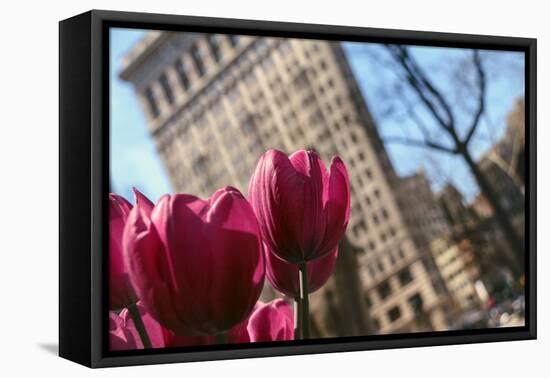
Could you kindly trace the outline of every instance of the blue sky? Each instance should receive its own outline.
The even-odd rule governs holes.
[[[111,83],[110,145],[111,149],[110,162],[112,190],[133,201],[132,186],[137,187],[153,200],[173,190],[148,131],[146,121],[130,84],[118,78],[121,58],[144,33],[140,30],[122,29],[110,29],[110,73]],[[391,88],[395,89],[396,78],[392,70],[372,59],[373,54],[384,57],[380,45],[372,44],[346,43],[344,47],[354,73],[371,112],[382,136],[398,136],[419,137],[417,128],[408,118],[387,115],[388,105],[395,101],[391,96]],[[487,115],[483,120],[473,141],[472,149],[475,156],[480,156],[503,134],[507,114],[513,106],[514,101],[524,93],[523,70],[523,57],[521,53],[498,52],[484,52],[487,59],[486,69],[489,77],[487,92]],[[469,200],[476,194],[477,188],[467,169],[460,159],[444,153],[431,151],[421,148],[391,144],[385,145],[398,175],[407,175],[423,168],[430,179],[434,190],[439,190],[445,181],[452,181]],[[458,103],[468,102],[474,98],[457,91],[453,81],[449,80],[467,64],[468,52],[460,49],[415,47],[413,51],[415,57],[429,73],[441,90]],[[430,127],[430,117],[420,111],[419,116]],[[434,136],[445,144],[444,136],[434,132]],[[465,118],[468,113],[456,115],[458,119]]]
[[[131,85],[118,77],[121,59],[128,51],[134,43],[144,35],[144,31],[127,29],[111,29],[110,34],[110,96],[111,100],[110,129],[110,164],[112,191],[125,197],[133,202],[132,186],[137,187],[151,199],[156,201],[164,194],[172,191],[167,175],[148,131],[147,124]]]

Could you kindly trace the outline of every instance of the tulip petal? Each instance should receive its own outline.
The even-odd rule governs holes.
[[[161,348],[165,347],[164,334],[163,328],[150,314],[142,303],[138,302],[136,306],[148,336],[151,342],[151,346],[154,348]],[[136,340],[136,349],[144,349],[143,343],[128,309],[124,308],[119,315],[122,318],[125,329],[133,335],[134,340]]]
[[[262,342],[273,341],[292,340],[294,335],[294,327],[293,312],[289,304],[282,299],[278,299],[269,303],[259,305],[250,318],[247,328],[251,342]]]
[[[136,297],[128,276],[124,263],[122,245],[122,237],[125,223],[133,206],[124,198],[112,193],[109,196],[109,283],[110,281],[109,293],[110,309],[120,309],[136,302]]]
[[[299,241],[303,228],[303,204],[305,180],[299,176],[286,155],[278,150],[270,150],[262,155],[251,181],[249,189],[249,198],[256,214],[261,221],[260,227],[264,241],[281,258],[293,260],[302,260],[303,256]]]
[[[218,318],[217,324],[227,323],[227,329],[233,325],[245,319],[253,308],[261,292],[265,273],[265,266],[257,221],[250,205],[239,191],[233,188],[223,188],[216,193],[211,201],[211,206],[206,217],[205,232],[210,237],[203,242],[210,247],[211,259],[210,263],[212,276],[208,292],[212,299],[210,318]],[[250,284],[257,289],[254,295],[250,295]],[[227,271],[231,271],[232,275],[223,274]],[[234,258],[238,254],[239,258]],[[232,295],[228,296],[229,291]]]
[[[153,210],[154,206],[153,202],[152,202],[142,193],[141,193],[138,189],[134,188],[133,189],[135,195],[135,199],[136,205],[141,207],[145,212],[148,216],[150,216]]]
[[[328,175],[325,166],[317,153],[311,151],[307,151],[300,150],[291,155],[289,158],[293,166],[304,181],[304,189],[302,201],[302,228],[297,236],[301,248],[304,253],[304,259],[309,260],[315,257],[315,253],[323,240],[319,235],[324,235],[326,223],[324,208],[324,187],[328,186]]]
[[[208,202],[195,196],[184,194],[176,194],[171,198],[166,211],[161,211],[157,218],[155,211],[153,217],[155,224],[162,228],[166,237],[167,262],[168,264],[166,272],[174,277],[175,293],[174,303],[181,318],[180,328],[171,327],[178,335],[190,335],[208,333],[209,329],[191,327],[190,324],[203,324],[212,318],[208,317],[207,309],[202,304],[204,300],[201,296],[207,295],[212,279],[210,275],[210,264],[213,259],[212,252],[208,244],[208,235],[204,235],[204,223],[202,218],[206,217],[208,210]]]
[[[300,292],[299,279],[299,272],[298,265],[289,263],[279,258],[271,252],[266,251],[266,276],[273,287],[280,292],[292,298],[298,297]],[[311,260],[306,263],[307,270],[308,292],[310,294],[321,288],[329,279],[334,269],[338,254],[338,248],[327,254],[314,260]]]
[[[124,232],[124,238],[123,242],[125,263],[133,285],[147,310],[158,320],[166,324],[176,325],[180,323],[173,300],[173,292],[175,287],[174,278],[169,269],[165,250],[156,229],[144,210],[138,204],[130,213]]]
[[[111,351],[132,350],[138,349],[138,345],[133,333],[129,330],[125,328],[123,318],[114,312],[109,312],[109,348]]]
[[[344,234],[349,220],[350,210],[350,188],[348,174],[345,165],[339,157],[333,157],[331,165],[328,192],[328,200],[325,206],[325,210],[327,219],[327,225],[323,245],[323,250],[318,254],[321,255],[327,253],[335,248]]]

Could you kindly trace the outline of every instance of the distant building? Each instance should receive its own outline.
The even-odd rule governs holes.
[[[467,204],[459,190],[453,185],[449,183],[437,194],[437,201],[451,229],[452,234],[458,238],[462,238],[464,233],[476,226],[477,220],[476,215],[472,208]]]
[[[412,175],[400,179],[400,205],[404,218],[408,224],[410,230],[418,245],[430,245],[431,241],[450,232],[450,225],[445,213],[442,208],[440,203],[438,203],[431,189],[429,181],[422,170]]]
[[[474,199],[474,200],[471,205],[472,209],[479,218],[484,219],[491,218],[494,214],[494,212],[490,204],[486,198],[481,194],[478,194]]]
[[[367,324],[346,328],[350,334],[403,332],[418,330],[442,330],[448,327],[445,308],[447,299],[443,283],[434,281],[437,270],[432,262],[429,247],[418,244],[399,200],[400,179],[396,175],[347,61],[346,55],[340,43],[312,40],[207,34],[151,32],[130,51],[124,61],[120,77],[132,83],[148,120],[148,124],[175,190],[209,196],[216,188],[230,184],[246,193],[250,177],[261,154],[267,149],[276,148],[288,153],[301,149],[314,148],[326,163],[333,154],[340,155],[348,167],[351,182],[352,206],[349,225],[339,262],[343,268],[337,270],[326,288],[311,296],[313,321],[319,335],[339,335],[338,325],[353,318],[337,312],[346,307],[360,318],[363,309],[369,316],[355,321]],[[344,294],[357,288],[340,287],[355,283],[363,296],[358,304]]]
[[[524,195],[524,163],[525,133],[524,116],[525,112],[524,105],[524,100],[520,99],[516,103],[513,109],[509,114],[507,120],[507,127],[504,135],[499,142],[494,145],[480,160],[478,164],[481,170],[485,175],[499,198],[501,206],[510,216],[524,213],[525,202]]]
[[[479,305],[479,298],[476,292],[476,283],[479,279],[479,272],[472,249],[472,245],[467,238],[458,243],[451,239],[445,237],[441,237],[432,242],[432,251],[437,265],[448,289],[455,301],[463,311],[478,305]]]

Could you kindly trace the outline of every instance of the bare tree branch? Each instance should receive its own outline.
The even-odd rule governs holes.
[[[409,54],[408,49],[404,46],[400,45],[399,47],[403,52],[406,56],[409,61],[411,66],[419,79],[428,90],[437,100],[446,113],[449,120],[449,125],[453,127],[455,123],[454,119],[454,115],[449,105],[439,90],[436,89],[434,84],[429,80],[427,74],[424,72],[411,54]]]
[[[416,139],[397,136],[387,136],[383,138],[383,143],[396,143],[404,145],[411,146],[421,147],[435,149],[444,152],[452,154],[456,154],[459,152],[455,149],[447,147],[435,142],[427,140],[420,140]]]
[[[411,61],[412,57],[404,47],[393,45],[387,45],[387,48],[404,72],[406,79],[420,99],[432,114],[439,124],[453,135],[456,135],[454,128],[454,118],[448,109],[448,105],[443,101],[443,105],[441,101],[442,97],[420,69],[417,64]],[[435,96],[435,100],[439,103],[439,107],[428,97],[426,91],[434,97],[434,92],[439,94]],[[447,121],[438,109],[439,108],[443,108],[443,110],[446,115]],[[416,69],[412,66],[416,64]]]
[[[473,61],[476,71],[477,76],[478,98],[478,103],[477,110],[475,114],[471,124],[468,132],[464,140],[464,144],[467,145],[470,141],[474,134],[485,109],[486,85],[485,73],[479,52],[479,50],[473,50]]]
[[[415,111],[414,106],[411,102],[407,100],[406,96],[402,95],[399,98],[403,104],[408,115],[411,119],[415,123],[422,134],[425,140],[430,140],[430,134],[426,125],[419,117]]]

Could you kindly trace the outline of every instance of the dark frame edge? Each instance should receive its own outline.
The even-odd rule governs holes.
[[[91,167],[90,161],[91,145],[89,136],[91,113],[90,103],[91,69],[91,46],[90,31],[91,11],[59,22],[59,255],[59,355],[64,358],[91,367],[90,350],[93,339],[91,329],[91,256],[90,244],[92,239],[90,228],[91,205],[88,201],[91,181],[90,175]]]
[[[530,334],[533,339],[537,339],[537,225],[537,114],[537,39],[529,39],[526,48],[526,59],[528,64],[526,64],[526,102],[528,106],[525,116],[525,125],[528,137],[528,148],[529,156],[525,161],[526,167],[525,171],[528,175],[527,180],[529,187],[528,200],[529,218],[526,225],[529,243],[526,253],[526,257],[529,256],[528,261],[529,277],[526,289],[529,307],[528,320]]]
[[[236,349],[195,352],[169,352],[160,354],[139,355],[116,357],[105,357],[100,359],[94,367],[110,367],[138,365],[209,361],[254,358],[277,357],[286,356],[365,351],[404,348],[431,347],[498,342],[523,341],[536,339],[530,331],[516,330],[494,334],[447,336],[427,336],[415,338],[387,340],[379,340],[352,342],[340,342],[332,344],[295,345],[289,346],[261,347],[246,349]]]
[[[536,100],[536,39],[447,33],[440,33],[307,24],[167,15],[94,10],[90,12],[91,68],[90,103],[92,107],[90,116],[93,170],[91,174],[94,180],[90,183],[92,203],[91,226],[92,231],[91,250],[95,257],[91,262],[91,279],[90,317],[91,346],[89,367],[110,367],[114,366],[262,357],[382,349],[435,346],[536,339]],[[492,45],[503,48],[512,46],[520,51],[525,51],[529,62],[526,78],[529,85],[526,89],[529,107],[526,117],[529,133],[529,175],[528,181],[530,186],[529,233],[530,242],[528,252],[529,258],[530,280],[533,284],[526,288],[529,311],[528,326],[509,330],[503,329],[497,333],[461,334],[444,333],[440,335],[418,335],[414,338],[403,338],[396,334],[394,338],[363,341],[347,341],[343,339],[330,344],[266,346],[254,348],[192,352],[172,352],[126,356],[104,356],[104,344],[102,295],[104,288],[101,278],[103,274],[103,259],[100,239],[103,244],[102,219],[104,215],[102,197],[105,193],[104,176],[108,154],[102,154],[109,147],[103,146],[105,134],[108,130],[108,114],[103,114],[108,105],[102,79],[105,59],[104,50],[106,22],[130,22],[148,24],[152,27],[164,24],[183,26],[188,25],[230,30],[241,30],[304,34],[347,37],[357,36],[361,38],[379,38],[400,40],[406,43],[461,45],[476,46]]]

